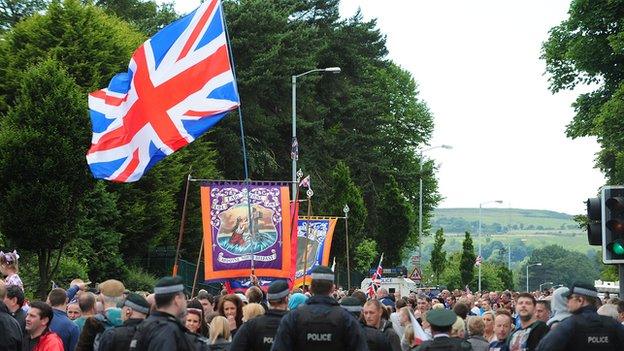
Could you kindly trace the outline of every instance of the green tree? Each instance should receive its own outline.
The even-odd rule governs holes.
[[[546,63],[546,71],[549,75],[550,90],[554,93],[564,90],[573,90],[579,85],[587,85],[593,91],[580,94],[574,103],[575,115],[566,131],[568,137],[573,138],[588,136],[595,136],[601,145],[601,149],[596,160],[596,165],[606,175],[608,183],[618,184],[624,182],[624,136],[619,132],[624,126],[624,120],[620,118],[624,109],[624,91],[622,67],[624,63],[624,31],[620,24],[624,11],[624,4],[620,2],[606,1],[590,2],[586,0],[573,0],[568,11],[569,17],[550,30],[548,39],[542,46],[542,57]]]
[[[446,252],[442,249],[445,242],[444,233],[443,229],[441,228],[436,231],[435,235],[435,239],[433,248],[431,252],[431,257],[430,261],[431,265],[431,269],[433,273],[435,279],[435,283],[438,284],[440,276],[444,270],[446,265]]]
[[[98,0],[94,3],[100,7],[104,8],[107,12],[125,20],[134,26],[139,31],[149,36],[154,34],[168,24],[176,20],[178,16],[174,9],[174,2],[159,4],[152,0],[148,1],[142,0]]]
[[[1,32],[10,28],[24,18],[29,16],[45,8],[47,1],[45,0],[0,0],[0,32]]]
[[[79,88],[57,61],[48,59],[26,71],[21,77],[21,84],[15,104],[1,121],[0,132],[0,186],[3,190],[0,205],[0,229],[15,246],[37,253],[39,277],[38,295],[43,296],[47,290],[51,276],[56,273],[63,251],[78,232],[77,221],[81,202],[90,185],[84,160],[85,147],[89,142],[90,133],[87,126],[82,122],[86,108],[85,101]]]
[[[465,232],[465,236],[464,240],[462,244],[462,250],[460,268],[460,273],[462,286],[468,285],[472,282],[474,275],[474,268],[476,257],[474,252],[474,248],[471,236],[469,232]]]
[[[372,266],[374,259],[378,256],[377,243],[370,239],[365,239],[356,246],[354,259],[355,263],[354,270],[361,272],[365,272],[369,270]]]

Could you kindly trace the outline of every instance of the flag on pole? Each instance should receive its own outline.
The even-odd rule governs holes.
[[[482,262],[482,258],[479,254],[476,258],[475,263],[474,265],[476,266],[480,266]]]
[[[118,182],[134,182],[163,158],[194,141],[240,104],[238,93],[230,60],[221,4],[221,0],[211,0],[205,2],[196,10],[165,27],[141,45],[132,55],[127,72],[115,75],[107,87],[89,94],[88,102],[93,134],[90,148],[86,156],[93,177]]]
[[[299,187],[303,187],[310,188],[311,183],[310,178],[310,176],[308,175],[300,181],[299,186]]]
[[[331,269],[335,274],[336,259],[334,256],[332,266],[331,265]]]
[[[419,345],[423,343],[424,341],[429,340],[431,339],[424,330],[420,324],[417,320],[413,313],[409,308],[408,310],[410,317],[410,322],[412,326],[414,333],[414,343],[415,345]]]
[[[383,271],[382,264],[383,257],[383,253],[382,252],[378,266],[376,270],[373,274],[371,278],[371,281],[367,290],[367,293],[369,297],[369,299],[373,299],[375,297],[377,288],[379,287],[381,283],[381,279]]]
[[[298,160],[298,154],[299,152],[298,147],[298,143],[297,138],[293,138],[291,149],[291,159],[292,159],[296,161]]]

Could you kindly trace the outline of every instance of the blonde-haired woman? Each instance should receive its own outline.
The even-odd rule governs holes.
[[[221,316],[215,316],[211,321],[209,330],[210,336],[210,343],[211,345],[210,350],[222,350],[229,351],[231,343],[231,338],[230,329],[228,321],[225,317]]]
[[[244,306],[243,307],[243,317],[241,321],[246,322],[258,316],[266,314],[263,306],[257,303],[250,303]]]

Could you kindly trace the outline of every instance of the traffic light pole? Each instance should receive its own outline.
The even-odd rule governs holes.
[[[624,296],[624,264],[620,264],[618,265],[619,271],[619,294],[618,296],[621,300]]]

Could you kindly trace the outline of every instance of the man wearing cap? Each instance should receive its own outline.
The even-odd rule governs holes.
[[[124,322],[122,326],[118,326],[114,328],[106,330],[102,335],[100,342],[98,351],[127,350],[139,324],[149,315],[150,306],[146,299],[140,295],[130,292],[126,298],[123,304],[121,317]]]
[[[345,310],[330,296],[334,289],[334,273],[330,268],[323,266],[317,266],[312,271],[311,277],[312,281],[310,289],[313,296],[308,299],[305,305],[302,305],[282,318],[271,351],[311,351],[316,350],[331,351],[348,350],[353,351],[368,350],[365,336],[357,321],[350,313]]]
[[[103,310],[99,313],[85,320],[76,349],[76,351],[85,351],[98,350],[100,340],[103,332],[114,327],[122,325],[121,313],[121,309],[117,307],[117,304],[122,302],[125,289],[124,284],[117,280],[111,279],[104,282],[99,285],[100,293],[97,298],[102,305]]]
[[[364,321],[361,321],[360,325],[363,329],[366,339],[369,351],[380,351],[391,350],[392,347],[387,339],[381,331],[375,327],[367,325]],[[360,318],[363,308],[363,307],[359,299],[354,297],[344,297],[340,303],[341,307],[353,315],[356,319]]]
[[[187,302],[184,293],[184,287],[182,278],[178,276],[174,277],[165,277],[160,279],[156,284],[154,290],[156,308],[138,327],[136,332],[130,344],[130,350],[165,351],[171,350],[186,351],[196,350],[191,339],[186,336],[186,328],[180,321],[186,314],[186,310]]]
[[[596,305],[598,301],[598,294],[596,288],[590,284],[576,282],[564,296],[567,300],[568,311],[573,315],[559,323],[557,327],[545,336],[538,345],[537,350],[551,351],[564,350],[621,350],[624,343],[624,327],[612,318],[605,316],[598,315],[596,311]]]
[[[268,311],[263,315],[252,319],[242,324],[242,325],[234,337],[229,351],[267,351],[271,350],[278,327],[282,318],[287,312],[289,297],[289,286],[284,280],[276,280],[269,285],[267,297],[269,302]]]
[[[430,323],[433,340],[428,340],[424,342],[414,350],[420,351],[435,350],[462,351],[465,350],[472,350],[472,346],[466,341],[459,339],[450,337],[449,335],[452,326],[458,318],[456,314],[453,311],[445,309],[434,309],[427,312],[427,322]]]

